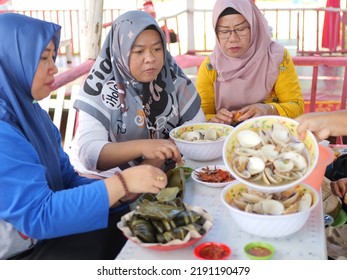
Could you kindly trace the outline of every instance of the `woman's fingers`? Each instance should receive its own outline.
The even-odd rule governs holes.
[[[167,183],[167,179],[166,176],[159,176],[155,177],[153,185],[158,191],[158,192],[162,189],[166,187]]]
[[[330,183],[332,192],[335,195],[341,198],[343,198],[347,191],[347,178],[343,178],[336,181],[333,181]]]
[[[151,192],[155,193],[159,193],[160,191],[161,190],[166,187],[167,183],[167,178],[166,174],[162,171],[158,169],[158,170],[151,174],[151,180],[152,188]]]
[[[338,197],[342,197],[342,196],[337,184],[337,181],[333,181],[330,183],[331,189],[333,194]]]
[[[167,145],[164,145],[157,147],[156,151],[155,149],[152,155],[147,155],[147,158],[156,158],[162,160],[172,159],[178,163],[182,162],[182,159],[181,154],[176,145],[170,142],[167,142],[171,144]]]

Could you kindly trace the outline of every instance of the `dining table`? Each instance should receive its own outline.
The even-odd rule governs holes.
[[[272,244],[275,249],[275,253],[272,259],[279,260],[297,260],[301,259],[310,260],[327,260],[327,251],[325,230],[323,208],[323,204],[320,198],[318,205],[312,212],[308,220],[300,230],[288,236],[272,238],[267,238],[258,236],[242,231],[235,223],[229,213],[229,210],[223,205],[220,197],[223,187],[209,187],[195,181],[190,176],[185,183],[185,191],[184,202],[189,205],[199,206],[209,213],[213,219],[213,224],[211,229],[196,243],[189,247],[170,251],[160,251],[142,247],[130,240],[128,240],[123,248],[116,258],[116,260],[196,260],[194,253],[195,247],[204,242],[221,242],[229,246],[231,250],[230,260],[246,260],[247,258],[244,252],[245,245],[254,241],[260,241]],[[195,169],[201,167],[212,165],[223,165],[223,159],[219,158],[215,160],[207,162],[201,162],[185,159],[185,166]]]

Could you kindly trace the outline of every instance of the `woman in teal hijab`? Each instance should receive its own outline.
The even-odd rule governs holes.
[[[79,125],[77,130],[75,143],[76,167],[82,173],[93,173],[108,176],[100,173],[118,168],[123,170],[131,166],[147,163],[164,169],[169,167],[171,160],[181,164],[181,159],[178,149],[169,139],[169,134],[172,129],[188,122],[205,122],[205,116],[200,107],[201,103],[200,98],[193,83],[177,64],[168,50],[165,36],[155,19],[143,11],[128,11],[119,16],[113,23],[97,59],[89,73],[77,98],[74,107],[79,110]]]

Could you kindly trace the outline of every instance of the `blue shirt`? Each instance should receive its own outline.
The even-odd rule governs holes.
[[[107,226],[109,207],[108,196],[104,182],[82,177],[77,174],[70,163],[68,157],[61,147],[60,152],[60,164],[64,188],[63,190],[54,192],[48,185],[45,175],[46,169],[41,163],[35,150],[19,130],[6,122],[0,121],[0,220],[4,220],[26,235],[38,239],[44,239],[84,232],[99,229]],[[61,143],[59,131],[55,127],[57,140]]]

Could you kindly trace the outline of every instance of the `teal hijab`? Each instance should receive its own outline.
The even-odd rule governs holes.
[[[31,90],[32,84],[40,58],[44,50],[52,39],[57,52],[60,38],[60,26],[55,24],[14,13],[0,14],[0,120],[8,123],[17,128],[26,138],[32,145],[36,151],[40,161],[46,168],[46,177],[50,188],[54,190],[58,190],[63,188],[59,159],[59,143],[56,138],[56,132],[53,124],[49,116],[32,97]]]

